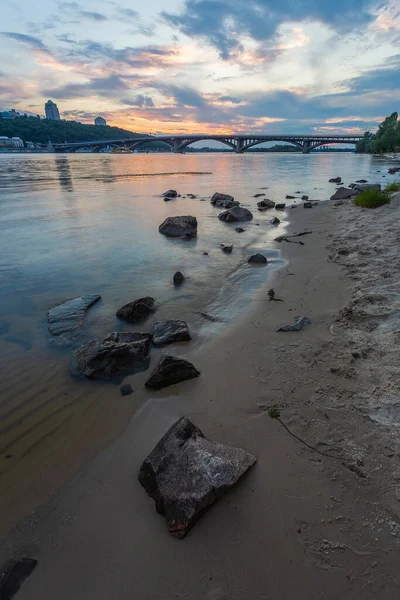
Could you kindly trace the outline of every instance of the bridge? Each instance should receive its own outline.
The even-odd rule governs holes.
[[[196,142],[209,140],[221,142],[232,148],[237,153],[242,153],[255,146],[267,142],[282,142],[295,145],[305,154],[320,146],[332,144],[351,144],[355,145],[364,137],[360,135],[332,135],[314,134],[298,135],[293,134],[283,135],[259,135],[251,134],[229,135],[208,135],[198,134],[188,135],[171,135],[147,136],[116,140],[104,140],[73,143],[54,144],[54,151],[59,152],[75,152],[79,150],[86,149],[96,153],[107,147],[120,147],[127,148],[133,151],[141,147],[144,143],[155,142],[163,142],[169,146],[174,153],[182,153],[185,148]]]

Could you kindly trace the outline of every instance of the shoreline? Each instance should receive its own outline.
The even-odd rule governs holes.
[[[202,348],[184,354],[203,374],[198,378],[155,394],[143,391],[135,397],[141,405],[120,438],[95,458],[48,503],[19,525],[4,540],[0,554],[1,561],[25,547],[40,564],[18,593],[21,600],[86,598],[135,597],[141,600],[154,597],[222,600],[258,598],[314,600],[395,598],[398,557],[395,516],[389,514],[383,498],[384,482],[375,464],[362,457],[354,426],[363,422],[369,446],[374,439],[359,413],[349,411],[348,398],[353,405],[364,383],[344,370],[344,365],[357,371],[360,361],[349,353],[363,351],[348,345],[352,327],[336,320],[339,310],[352,303],[359,264],[346,274],[352,253],[340,254],[352,220],[364,220],[363,228],[373,227],[373,219],[387,213],[395,220],[396,200],[394,210],[358,211],[347,202],[338,208],[328,201],[310,210],[291,211],[290,233],[310,227],[313,233],[304,238],[305,246],[283,242],[278,246],[287,262],[268,283],[285,302],[268,302],[266,285],[257,291],[247,315]],[[182,543],[169,538],[164,523],[136,479],[140,464],[171,424],[181,415],[188,415],[211,439],[242,447],[258,456],[258,463],[242,482],[202,517]],[[298,436],[321,451],[337,458],[324,457],[295,440],[278,422],[268,417],[268,408],[277,405],[284,423]],[[277,326],[292,321],[298,314],[307,316],[313,322],[299,333],[276,333]],[[351,459],[367,477],[361,477],[346,466]],[[144,380],[145,373],[134,376],[137,389]],[[397,449],[386,460],[389,466]]]

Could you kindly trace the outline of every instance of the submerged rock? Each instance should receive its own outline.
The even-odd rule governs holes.
[[[142,464],[138,479],[149,495],[155,501],[156,511],[166,517],[168,532],[175,537],[181,540],[196,522],[216,500],[237,483],[247,470],[255,464],[256,457],[242,449],[232,447],[206,439],[201,431],[188,418],[183,417],[174,424],[158,443]]]
[[[153,344],[157,346],[176,342],[189,341],[191,338],[188,327],[186,322],[181,320],[166,320],[164,321],[155,322],[153,330]]]
[[[233,196],[226,194],[219,193],[215,193],[212,197],[211,200],[211,204],[218,207],[228,209],[239,205],[239,202],[235,201]]]
[[[381,185],[379,184],[357,184],[354,189],[360,192],[371,190],[381,191]]]
[[[121,395],[124,397],[132,394],[133,392],[132,386],[129,384],[124,384],[120,386]]]
[[[279,225],[281,221],[280,220],[280,219],[274,216],[275,217],[273,217],[268,221],[273,225]]]
[[[164,196],[164,201],[167,202],[172,200],[176,198],[177,197],[172,197],[166,196],[165,198]]]
[[[360,184],[364,184],[367,183],[367,180],[363,179],[359,179],[361,180],[356,180],[356,183]]]
[[[330,184],[331,183],[335,183],[340,184],[342,181],[341,177],[335,177],[337,178],[333,178],[329,179]]]
[[[302,330],[305,325],[310,324],[311,324],[311,320],[304,316],[300,317],[299,317],[291,324],[287,324],[283,325],[277,330],[278,332],[282,331],[285,332],[294,331],[296,332]]]
[[[222,251],[226,253],[232,253],[233,249],[233,245],[229,245],[221,244]]]
[[[333,200],[343,200],[359,194],[359,191],[358,191],[354,189],[349,189],[344,187],[340,187],[330,199]]]
[[[34,559],[23,557],[25,558],[11,559],[1,567],[0,574],[0,600],[11,600],[16,595],[24,581],[29,577],[36,567],[38,563],[38,561]]]
[[[265,210],[274,208],[276,203],[269,199],[265,199],[257,203],[258,208],[265,209]]]
[[[236,206],[220,214],[218,217],[221,220],[227,222],[248,221],[253,219],[253,215],[250,210],[240,207]]]
[[[162,194],[162,197],[176,198],[178,195],[176,190],[168,190]]]
[[[251,256],[250,256],[248,260],[248,263],[253,264],[267,264],[268,261],[266,257],[263,255],[259,253],[256,254]]]
[[[286,199],[295,199],[295,196],[290,195],[286,195]]]
[[[72,333],[82,325],[86,312],[90,307],[101,299],[100,295],[92,294],[94,295],[86,295],[69,300],[55,307],[48,311],[48,331],[54,336],[58,336]]]
[[[154,298],[150,297],[144,297],[133,301],[123,306],[116,312],[116,316],[122,319],[132,323],[136,323],[144,320],[152,313],[156,310]]]
[[[114,332],[101,339],[97,339],[86,343],[74,352],[74,360],[71,368],[72,374],[95,380],[111,380],[120,381],[126,376],[147,367],[152,336],[146,333],[128,332]]]
[[[158,365],[151,374],[145,384],[146,387],[158,390],[186,380],[194,378],[200,375],[200,373],[189,361],[166,354],[164,354],[161,358]]]
[[[189,238],[197,236],[197,221],[196,217],[190,216],[177,216],[166,218],[164,222],[159,226],[159,232],[169,237],[180,237]]]
[[[182,284],[185,279],[184,275],[180,272],[179,271],[174,274],[173,281],[174,285],[178,286],[178,285]]]
[[[307,195],[303,195],[301,198],[302,201],[307,201],[309,198],[309,196]]]
[[[263,196],[265,196],[265,193],[258,193],[256,194],[252,197],[257,198]]]
[[[235,228],[235,230],[237,233],[241,233],[245,231],[243,228],[239,227]]]

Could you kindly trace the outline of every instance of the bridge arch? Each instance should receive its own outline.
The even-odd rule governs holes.
[[[169,141],[157,139],[158,138],[149,138],[151,139],[146,139],[138,141],[133,140],[132,143],[127,143],[126,146],[132,150],[133,151],[134,151],[141,147],[143,144],[158,143],[162,142],[171,148],[173,148],[173,145]]]
[[[179,152],[192,144],[202,141],[215,141],[223,144],[228,146],[234,150],[236,150],[237,146],[230,138],[226,138],[222,139],[206,136],[208,137],[203,137],[193,138],[182,141],[178,146],[174,146],[175,151]]]
[[[280,142],[284,144],[285,145],[293,145],[297,147],[302,151],[304,151],[304,145],[294,140],[289,140],[287,139],[283,140],[278,138],[275,140],[265,140],[261,139],[259,140],[255,140],[250,143],[244,145],[240,147],[239,152],[242,153],[248,149],[255,146],[266,143],[275,142]]]
[[[337,140],[338,141],[323,140],[325,141],[320,141],[312,143],[310,145],[308,149],[311,150],[315,149],[322,146],[326,146],[328,145],[330,146],[336,144],[344,144],[353,145],[357,148],[358,141]]]

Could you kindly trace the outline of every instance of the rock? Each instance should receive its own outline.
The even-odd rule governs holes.
[[[234,201],[234,197],[231,196],[226,194],[216,193],[212,196],[211,200],[211,204],[218,207],[228,209],[239,205],[239,202]]]
[[[197,221],[196,217],[190,216],[176,216],[174,217],[168,217],[159,227],[159,232],[169,237],[178,237],[189,238],[197,236]]]
[[[300,331],[306,325],[311,323],[310,319],[307,319],[309,318],[302,316],[304,317],[299,317],[291,324],[286,324],[282,326],[277,330],[278,332],[282,331],[286,332],[293,331]]]
[[[337,178],[332,178],[328,181],[331,183],[335,183],[340,184],[342,181],[341,177],[335,177]]]
[[[263,255],[259,253],[256,254],[251,256],[250,256],[248,260],[248,263],[253,264],[267,264],[268,261],[266,257]]]
[[[203,254],[204,256],[208,256],[210,254],[208,252],[204,251]]]
[[[308,209],[308,208],[312,208],[313,207],[313,203],[311,202],[305,202],[303,206]]]
[[[176,190],[169,190],[165,192],[161,195],[163,197],[176,198],[178,195]]]
[[[273,225],[279,225],[281,221],[278,219],[280,218],[278,218],[274,216],[275,217],[273,217],[268,221]]]
[[[236,206],[220,214],[219,214],[218,218],[223,221],[227,222],[248,221],[253,219],[253,215],[250,210],[240,207]]]
[[[167,202],[175,199],[175,197],[164,197],[164,201]]]
[[[390,168],[388,171],[389,174],[395,174],[400,171],[400,167],[392,167],[394,168]]]
[[[130,384],[124,384],[120,386],[121,395],[124,397],[132,394],[133,392],[133,390]]]
[[[350,183],[348,187],[352,189],[354,189],[356,186],[356,184],[354,183]]]
[[[178,342],[187,341],[191,340],[191,338],[188,327],[186,322],[179,320],[166,320],[164,321],[159,321],[154,324],[153,333],[153,344],[156,346]]]
[[[344,201],[342,200],[340,200],[336,202],[335,201],[334,206],[339,206],[344,205]]]
[[[222,251],[226,253],[232,253],[233,247],[233,245],[229,245],[221,244]]]
[[[256,198],[260,197],[265,196],[265,193],[258,193],[256,194],[252,197]]]
[[[303,195],[301,198],[302,201],[307,201],[309,198],[309,196],[307,195]]]
[[[340,187],[330,199],[333,200],[340,200],[347,199],[355,195],[358,195],[359,192],[353,189],[349,189],[344,187]]]
[[[82,325],[86,312],[90,307],[101,299],[101,295],[86,295],[69,300],[49,310],[47,315],[49,332],[54,336],[69,334],[75,331]]]
[[[24,557],[17,559],[11,559],[2,566],[0,572],[0,600],[11,600],[16,595],[24,581],[29,577],[36,567],[38,563],[38,561],[34,559]]]
[[[166,433],[143,463],[138,478],[140,483],[155,502],[156,511],[166,517],[168,533],[181,540],[212,504],[228,490],[233,487],[256,461],[256,457],[240,448],[235,448],[206,439],[203,433],[186,417],[182,417]]]
[[[245,231],[243,228],[239,227],[235,228],[235,230],[237,233],[241,233]]]
[[[188,197],[191,199],[195,199],[198,197],[194,194],[190,193],[189,195],[188,193]]]
[[[275,202],[269,199],[265,199],[257,203],[258,208],[267,209],[273,209],[275,206]]]
[[[361,180],[356,180],[356,183],[363,184],[367,183],[367,180],[363,179],[359,179]]]
[[[150,297],[144,297],[133,301],[127,304],[122,307],[116,312],[116,316],[122,319],[132,323],[136,323],[144,320],[152,313],[156,310],[154,298]]]
[[[74,360],[71,368],[72,374],[84,377],[93,380],[110,380],[121,381],[124,377],[148,366],[149,354],[152,336],[146,333],[128,332],[114,332],[101,339],[97,339],[86,343],[74,352]]]
[[[357,184],[354,189],[355,190],[359,192],[363,192],[365,191],[372,190],[381,191],[381,185],[379,184]]]
[[[185,279],[184,275],[180,272],[179,271],[174,274],[173,281],[174,285],[177,286],[181,284],[182,284]]]
[[[286,206],[286,204],[282,203],[278,204],[276,204],[275,207],[276,210],[284,210]]]
[[[200,375],[200,373],[189,361],[166,354],[164,354],[161,358],[158,365],[151,374],[145,384],[146,387],[158,390],[186,380],[194,378]]]
[[[295,199],[295,196],[290,195],[286,195],[286,199]]]

